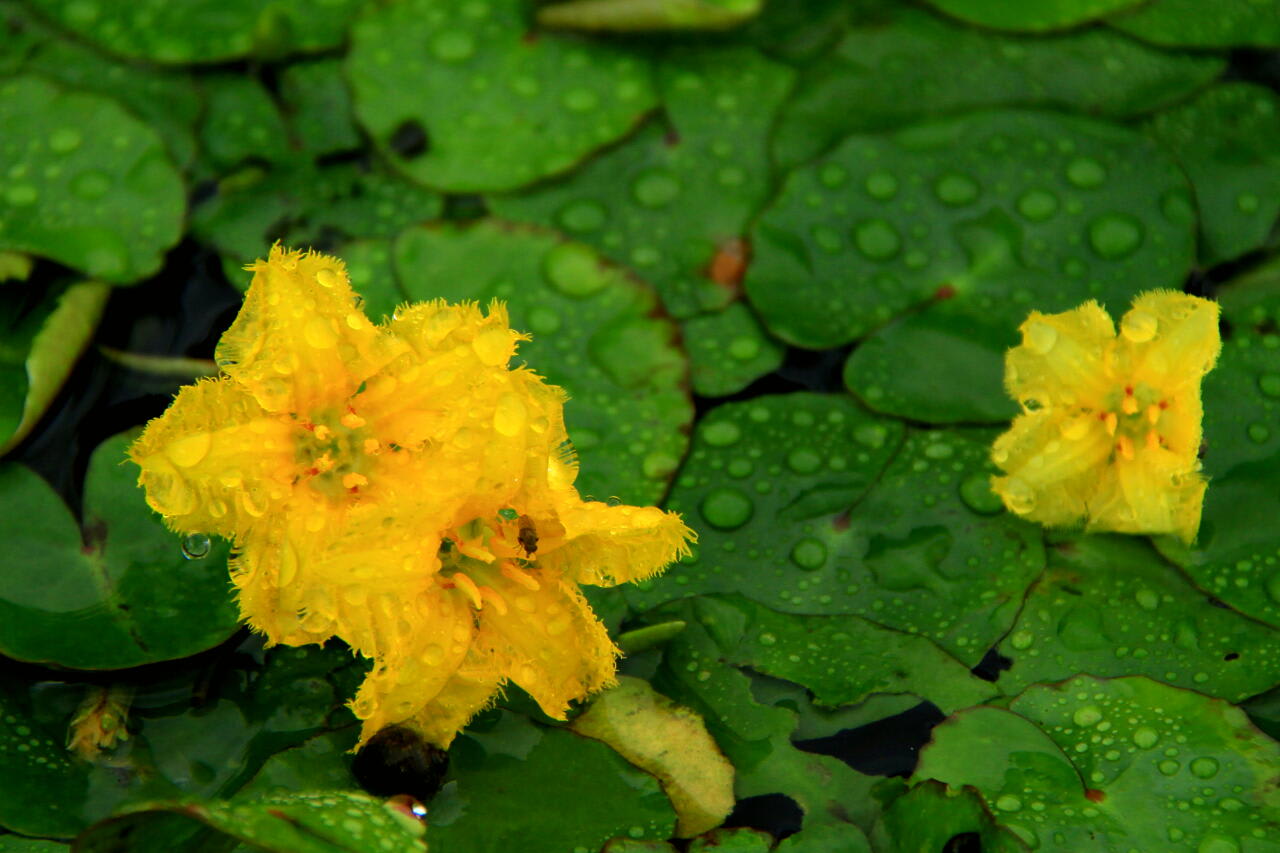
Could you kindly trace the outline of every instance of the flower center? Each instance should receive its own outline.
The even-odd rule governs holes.
[[[505,615],[509,610],[508,600],[495,588],[500,584],[510,589],[511,582],[535,593],[542,587],[536,569],[536,561],[526,547],[530,540],[525,528],[532,523],[512,510],[505,510],[492,524],[478,518],[457,529],[442,543],[439,553],[441,564],[439,575],[441,585],[465,596],[475,611],[482,610],[486,604],[500,615]],[[505,578],[509,583],[504,584],[499,578]],[[517,555],[524,549],[524,558]]]
[[[1128,384],[1112,393],[1097,416],[1114,440],[1115,455],[1127,460],[1133,460],[1137,449],[1167,447],[1167,443],[1160,431],[1162,419],[1169,406],[1168,400],[1156,389],[1142,383],[1136,385]]]
[[[315,413],[311,420],[300,420],[295,455],[310,485],[332,499],[342,499],[357,493],[369,483],[369,475],[375,464],[374,459],[383,449],[381,443],[369,433],[364,419],[350,405],[343,411],[331,410]]]

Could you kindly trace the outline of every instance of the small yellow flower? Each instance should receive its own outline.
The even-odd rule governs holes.
[[[250,268],[255,274],[241,311],[218,345],[216,359],[224,375],[182,389],[165,415],[151,422],[130,450],[150,505],[179,533],[216,533],[232,539],[238,551],[231,568],[243,618],[274,643],[298,645],[339,637],[375,664],[350,706],[363,722],[362,743],[387,724],[409,724],[442,746],[510,679],[528,691],[548,714],[562,719],[569,702],[614,683],[615,648],[579,590],[579,584],[609,585],[649,577],[685,552],[692,533],[673,512],[582,501],[573,485],[578,468],[563,423],[563,392],[526,369],[507,366],[523,336],[509,328],[504,306],[451,305],[438,301],[403,307],[383,326],[376,326],[360,311],[341,260],[277,248]]]
[[[991,458],[1008,475],[993,477],[993,488],[1012,512],[1045,525],[1074,525],[1083,521],[1088,530],[1152,534],[1173,533],[1190,543],[1198,529],[1206,482],[1199,472],[1202,409],[1199,384],[1220,353],[1217,303],[1171,290],[1142,293],[1121,321],[1119,336],[1108,314],[1093,300],[1071,311],[1049,315],[1033,311],[1021,327],[1022,343],[1006,353],[1006,389],[1025,409],[994,444]]]

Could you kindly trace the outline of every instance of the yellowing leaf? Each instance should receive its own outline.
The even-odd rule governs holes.
[[[655,692],[644,680],[623,676],[615,687],[598,696],[586,711],[572,722],[571,727],[580,734],[605,742],[630,762],[658,778],[679,816],[676,836],[689,838],[718,826],[730,813],[734,804],[733,769],[707,731],[701,717]]]

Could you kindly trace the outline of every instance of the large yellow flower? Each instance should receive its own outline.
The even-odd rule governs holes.
[[[1216,360],[1220,347],[1217,303],[1178,292],[1154,291],[1141,294],[1121,321],[1119,336],[1108,314],[1093,300],[1071,311],[1049,315],[1033,311],[1021,327],[1022,343],[1007,353],[1005,388],[1025,409],[993,446],[992,458],[1008,475],[993,478],[993,488],[1012,512],[1047,525],[1072,525],[1084,522],[1088,530],[1154,534],[1173,533],[1190,543],[1198,528],[1206,482],[1199,472],[1202,409],[1199,384]]]
[[[339,637],[375,664],[350,706],[363,722],[361,744],[386,724],[408,723],[442,746],[510,679],[528,691],[548,714],[562,718],[569,702],[613,683],[616,650],[579,590],[579,584],[609,585],[651,576],[685,552],[692,534],[673,512],[582,501],[573,485],[577,468],[562,417],[564,393],[525,368],[507,368],[521,335],[509,329],[504,306],[432,302],[403,307],[383,326],[374,326],[361,311],[339,259],[275,248],[259,263],[242,308],[216,349],[223,375],[182,389],[165,415],[151,422],[131,449],[151,506],[179,533],[213,533],[233,539],[238,552],[231,569],[243,617],[273,643],[299,645]]]

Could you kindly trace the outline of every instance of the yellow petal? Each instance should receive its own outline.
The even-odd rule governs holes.
[[[1038,411],[1018,416],[1009,431],[999,437],[993,447],[993,459],[1008,475],[992,479],[992,487],[1010,511],[1025,518],[1052,526],[1078,524],[1086,517],[1098,470],[1105,464],[1111,449],[1111,440],[1103,424],[1097,418],[1046,411]]]
[[[1163,290],[1141,293],[1120,323],[1118,362],[1137,382],[1145,382],[1169,395],[1193,386],[1197,390],[1202,377],[1213,367],[1221,348],[1219,328],[1219,305],[1215,302],[1180,292]]]
[[[532,591],[495,573],[491,584],[509,603],[504,615],[487,606],[481,613],[475,645],[497,663],[508,678],[526,690],[549,716],[563,720],[568,704],[613,683],[617,651],[606,632],[575,585],[561,580],[556,573],[543,569],[539,571],[540,590]]]
[[[580,583],[607,586],[644,579],[655,575],[677,559],[690,553],[689,543],[696,541],[696,534],[685,525],[679,514],[652,507],[612,506],[596,501],[582,502],[574,491],[559,508],[557,515],[564,534],[540,540],[538,555],[540,565],[557,569]]]
[[[218,380],[203,380],[181,389],[170,408],[160,417],[152,420],[130,449],[130,458],[142,468],[138,483],[145,488],[148,502],[174,529],[186,533],[205,532],[240,539],[264,517],[288,498],[297,472],[291,423],[264,411],[254,398],[226,378]]]
[[[218,343],[215,357],[221,369],[251,392],[266,411],[304,413],[341,404],[398,350],[392,338],[381,336],[357,305],[342,261],[321,254],[292,251],[275,246],[266,261],[258,261],[250,268],[255,273],[239,315]]]
[[[1007,352],[1005,383],[1008,392],[1018,403],[1033,399],[1040,406],[1068,405],[1095,405],[1111,389],[1106,364],[1106,354],[1114,344],[1115,330],[1110,317],[1096,302],[1090,301],[1073,310],[1056,314],[1044,314],[1033,310],[1021,327],[1022,343]]]
[[[403,611],[395,614],[397,618],[408,618],[412,627],[397,646],[379,657],[351,704],[352,710],[363,723],[362,742],[384,727],[402,723],[422,714],[427,707],[454,678],[471,645],[474,628],[471,609],[461,597],[437,586],[403,602]]]
[[[1136,453],[1134,460],[1118,460],[1105,477],[1099,479],[1097,497],[1091,505],[1091,515],[1087,528],[1091,531],[1114,531],[1131,533],[1176,535],[1188,544],[1194,539],[1199,527],[1206,482],[1198,472],[1188,469],[1186,463],[1174,454],[1159,448],[1143,448]]]
[[[425,739],[443,748],[447,748],[458,732],[474,715],[488,706],[496,695],[502,680],[502,671],[495,661],[473,649],[453,676],[417,714],[405,722],[422,734]],[[367,727],[362,731],[361,744],[375,733]]]

